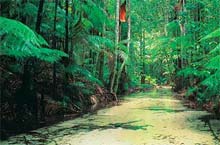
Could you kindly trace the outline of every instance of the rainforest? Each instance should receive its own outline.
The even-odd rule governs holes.
[[[7,145],[13,144],[20,145],[220,145],[220,0],[74,0],[0,0],[0,145]]]

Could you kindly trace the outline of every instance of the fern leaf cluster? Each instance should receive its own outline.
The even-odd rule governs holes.
[[[0,40],[1,38],[0,45],[0,55],[12,56],[18,58],[22,58],[35,57],[41,60],[51,62],[57,61],[63,57],[67,57],[68,55],[61,51],[49,49],[48,47],[48,43],[45,41],[43,37],[33,31],[27,26],[18,21],[9,19],[2,17],[0,17]]]

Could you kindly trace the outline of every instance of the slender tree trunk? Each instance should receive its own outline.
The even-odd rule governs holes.
[[[142,27],[142,31],[141,34],[142,32],[141,37],[141,56],[142,64],[141,79],[141,84],[145,84],[146,71],[145,58],[145,33]]]
[[[27,17],[23,15],[21,17],[21,22],[25,24],[27,24],[27,23],[26,20],[27,22]],[[28,1],[26,0],[22,0],[22,4],[21,2],[22,6],[23,8],[24,6],[24,4]],[[1,8],[0,7],[0,9],[1,9]]]
[[[114,67],[113,74],[110,85],[110,92],[112,93],[116,93],[118,92],[114,92],[113,87],[114,89],[116,75],[117,73],[117,64],[118,58],[117,53],[116,53],[118,49],[119,37],[119,14],[120,4],[120,0],[116,0],[116,8],[115,19],[116,23],[115,28],[115,47],[114,62]],[[117,101],[117,98],[116,99]]]
[[[128,54],[129,59],[130,59],[132,58],[130,49],[130,45],[131,41],[130,43],[131,39],[131,5],[130,0],[127,0],[127,14],[128,16],[127,21],[128,25],[127,38],[127,42],[128,40],[127,44]],[[129,79],[128,78],[129,78],[131,73],[133,73],[133,66],[130,65],[129,68],[130,66],[130,70],[128,71],[128,66],[125,66],[125,72],[127,72],[126,75],[127,73],[127,83],[129,83]],[[131,72],[129,71],[132,70]],[[132,60],[131,61],[132,63]]]
[[[122,92],[124,91],[124,86],[126,82],[127,79],[125,78],[127,77],[125,69],[126,69],[125,66],[125,65],[127,58],[124,58],[122,61],[121,67],[119,68],[117,72],[118,72],[117,75],[115,83],[114,92],[116,92],[117,94],[119,86],[121,90],[119,91]],[[128,23],[127,38],[126,38],[128,41],[127,46],[128,52],[129,54],[130,41],[129,43],[130,39],[131,24],[130,21],[130,2],[131,1],[127,0],[126,3],[128,6],[127,10],[129,14],[129,17],[127,23]],[[122,30],[121,26],[122,28],[122,25],[118,27],[120,27],[119,38],[120,36],[119,41],[120,41],[123,34]],[[120,63],[119,59],[118,61],[118,65]],[[124,39],[123,37],[122,39]],[[123,75],[122,73],[123,71]],[[120,83],[120,87],[119,85]]]
[[[104,51],[102,51],[101,53],[100,51],[99,58],[98,71],[98,79],[103,82],[104,81],[103,78],[103,74],[104,60]],[[103,47],[103,49],[104,49],[104,48]]]
[[[44,1],[46,0],[40,0],[39,2],[38,11],[36,25],[35,29],[38,34],[42,33],[41,32],[40,27],[41,27],[42,17],[43,11]],[[37,94],[36,97],[36,119],[38,123],[38,111],[39,113],[38,104]],[[33,65],[37,65],[34,63],[36,63],[34,59],[33,61]],[[42,97],[41,100],[45,98],[41,96]]]
[[[123,62],[121,66],[118,71],[118,73],[115,84],[114,92],[117,92],[118,91],[119,81],[123,70],[125,66],[126,60],[123,60]],[[124,83],[126,82],[121,82]]]
[[[100,51],[99,58],[99,63],[98,68],[99,66],[98,71],[98,79],[102,81],[103,82],[104,82],[103,77],[104,62],[104,60],[105,54],[103,50],[101,53]],[[106,25],[104,21],[103,26],[102,33],[102,37],[105,37]],[[105,11],[106,13],[105,0],[102,0],[104,12]],[[105,49],[105,45],[104,48],[102,49]]]
[[[68,15],[69,0],[65,0],[65,14],[66,12],[65,17],[65,37],[64,52],[67,54],[69,54],[69,46],[68,48],[69,42],[69,28],[68,30],[69,26],[69,22],[68,19],[69,13]],[[66,65],[64,66],[68,66],[68,58],[65,58],[64,64]]]
[[[43,93],[42,92],[40,102],[41,108],[40,112],[41,111],[40,115],[41,119],[40,117],[41,123],[44,123],[45,121],[45,98]]]
[[[179,47],[179,57],[177,58],[176,65],[176,72],[182,69],[183,69],[184,65],[183,67],[184,63],[183,56],[184,55],[183,46],[182,42],[181,42],[178,47]],[[182,77],[176,77],[175,79],[175,83],[176,85],[174,89],[175,91],[179,91],[179,90],[183,89],[184,85],[184,78]],[[174,37],[181,37],[185,36],[186,31],[185,28],[185,21],[184,23],[185,19],[184,16],[182,16],[183,22],[179,22],[180,30],[180,35],[178,32],[177,35]],[[185,7],[186,1],[187,0],[182,0],[181,3],[181,10],[179,11],[183,12],[186,11]]]
[[[69,4],[69,0],[65,0],[65,38],[63,43],[64,51],[65,53],[69,55],[69,22],[68,18],[69,14],[68,10]],[[65,73],[64,76],[64,80],[63,84],[64,82],[63,86],[64,92],[65,94],[67,89],[69,78],[69,77],[68,73]],[[65,67],[67,67],[69,64],[69,58],[63,58],[63,62]]]
[[[57,41],[56,39],[56,34],[55,36],[56,30],[56,24],[57,14],[58,0],[55,0],[55,10],[54,14],[55,14],[54,18],[53,27],[53,34],[52,45],[52,49],[57,49],[56,44],[57,46],[56,42]],[[56,62],[54,62],[53,67],[53,97],[56,98],[57,98],[56,94],[57,96],[57,90],[56,92],[57,88],[56,85],[57,87],[56,76]]]
[[[130,4],[130,0],[127,0],[127,11],[128,17],[127,21],[128,25],[127,38],[128,42],[127,43],[128,54],[130,51],[130,47],[131,33],[131,15]]]
[[[27,96],[33,99],[32,101],[34,102],[30,102],[30,104],[33,109],[33,113],[35,117],[36,124],[38,124],[38,101],[36,92],[36,88],[34,82],[34,73],[35,63],[36,63],[34,59],[28,59],[25,65],[24,66],[23,80],[22,89],[25,91],[29,92],[29,94],[31,96]],[[38,8],[38,13],[37,18],[36,25],[35,29],[38,34],[40,33],[40,28],[42,16],[43,7],[44,3],[44,0],[40,0]],[[26,18],[23,17],[22,19],[23,23],[26,23]],[[23,2],[25,2],[24,0]]]
[[[38,11],[36,25],[35,29],[37,33],[40,33],[40,29],[42,17],[43,8],[44,2],[44,0],[40,0],[39,3]]]

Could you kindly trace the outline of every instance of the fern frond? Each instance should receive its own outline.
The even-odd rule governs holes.
[[[4,55],[23,58],[26,57],[36,57],[39,59],[44,61],[53,62],[58,60],[62,57],[67,57],[68,55],[61,51],[48,49],[49,48],[42,48],[49,45],[48,44],[44,39],[44,38],[37,34],[28,27],[20,22],[15,20],[8,19],[3,17],[0,17],[0,40],[1,38],[0,47],[0,55]]]
[[[116,55],[117,55],[125,61],[127,61],[128,57],[128,53],[127,55],[124,51],[120,50],[118,50],[116,51]]]
[[[214,57],[206,64],[205,63],[205,67],[209,69],[220,69],[220,55],[218,55]]]
[[[102,32],[102,27],[104,23],[109,24],[105,22],[109,21],[108,20],[107,16],[103,9],[96,4],[91,0],[87,0],[87,4],[86,5],[84,4],[83,3],[82,8],[85,13],[88,17],[88,20],[93,24],[94,28],[100,32]]]
[[[187,97],[198,91],[198,88],[196,87],[191,87],[187,89],[186,95]]]
[[[111,50],[113,50],[114,46],[114,43],[111,39],[104,37],[92,35],[89,35],[88,37],[88,41],[95,46],[99,48],[107,47],[108,48]]]
[[[24,4],[24,8],[22,10],[24,17],[26,15],[36,17],[37,15],[38,8],[36,7],[37,6],[29,2],[28,2]]]
[[[177,74],[177,76],[184,76],[182,77],[186,78],[190,76],[193,76],[201,78],[206,77],[210,74],[208,71],[204,70],[198,70],[195,68],[190,67],[186,67],[185,69],[180,70]]]
[[[214,74],[207,78],[203,81],[202,80],[201,85],[207,86],[207,90],[206,91],[210,93],[207,95],[213,96],[211,95],[216,95],[216,94],[220,95],[220,70],[219,70],[214,73]]]
[[[217,29],[204,37],[199,41],[202,41],[213,38],[219,37],[220,39],[220,28]]]
[[[47,48],[40,48],[40,51],[38,56],[36,56],[37,58],[42,60],[45,61],[50,62],[54,62],[59,60],[63,57],[68,57],[68,55],[62,51],[49,49]]]
[[[87,80],[93,83],[96,83],[102,86],[103,86],[102,82],[95,77],[96,76],[93,76],[91,72],[90,72],[86,69],[77,65],[70,65],[72,66],[68,66],[65,71],[68,73],[72,74],[74,76],[79,76],[83,77]]]
[[[214,49],[210,51],[210,55],[211,54],[215,53],[220,54],[220,42]]]

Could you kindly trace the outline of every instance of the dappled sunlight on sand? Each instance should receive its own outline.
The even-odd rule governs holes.
[[[199,119],[201,116],[208,115],[208,113],[204,111],[200,111],[190,110],[183,106],[180,101],[173,98],[170,89],[164,88],[165,89],[154,90],[147,93],[140,93],[126,97],[119,106],[103,109],[93,114],[83,116],[83,117],[68,121],[49,127],[42,128],[35,131],[31,134],[25,134],[10,138],[10,139],[6,144],[10,142],[19,142],[20,138],[20,144],[25,143],[21,140],[26,136],[26,140],[32,141],[36,144],[45,144],[56,145],[54,144],[63,145],[175,145],[216,145],[220,143],[216,140],[215,140],[207,125]],[[216,133],[218,133],[220,126],[220,120],[209,121],[216,127]]]

